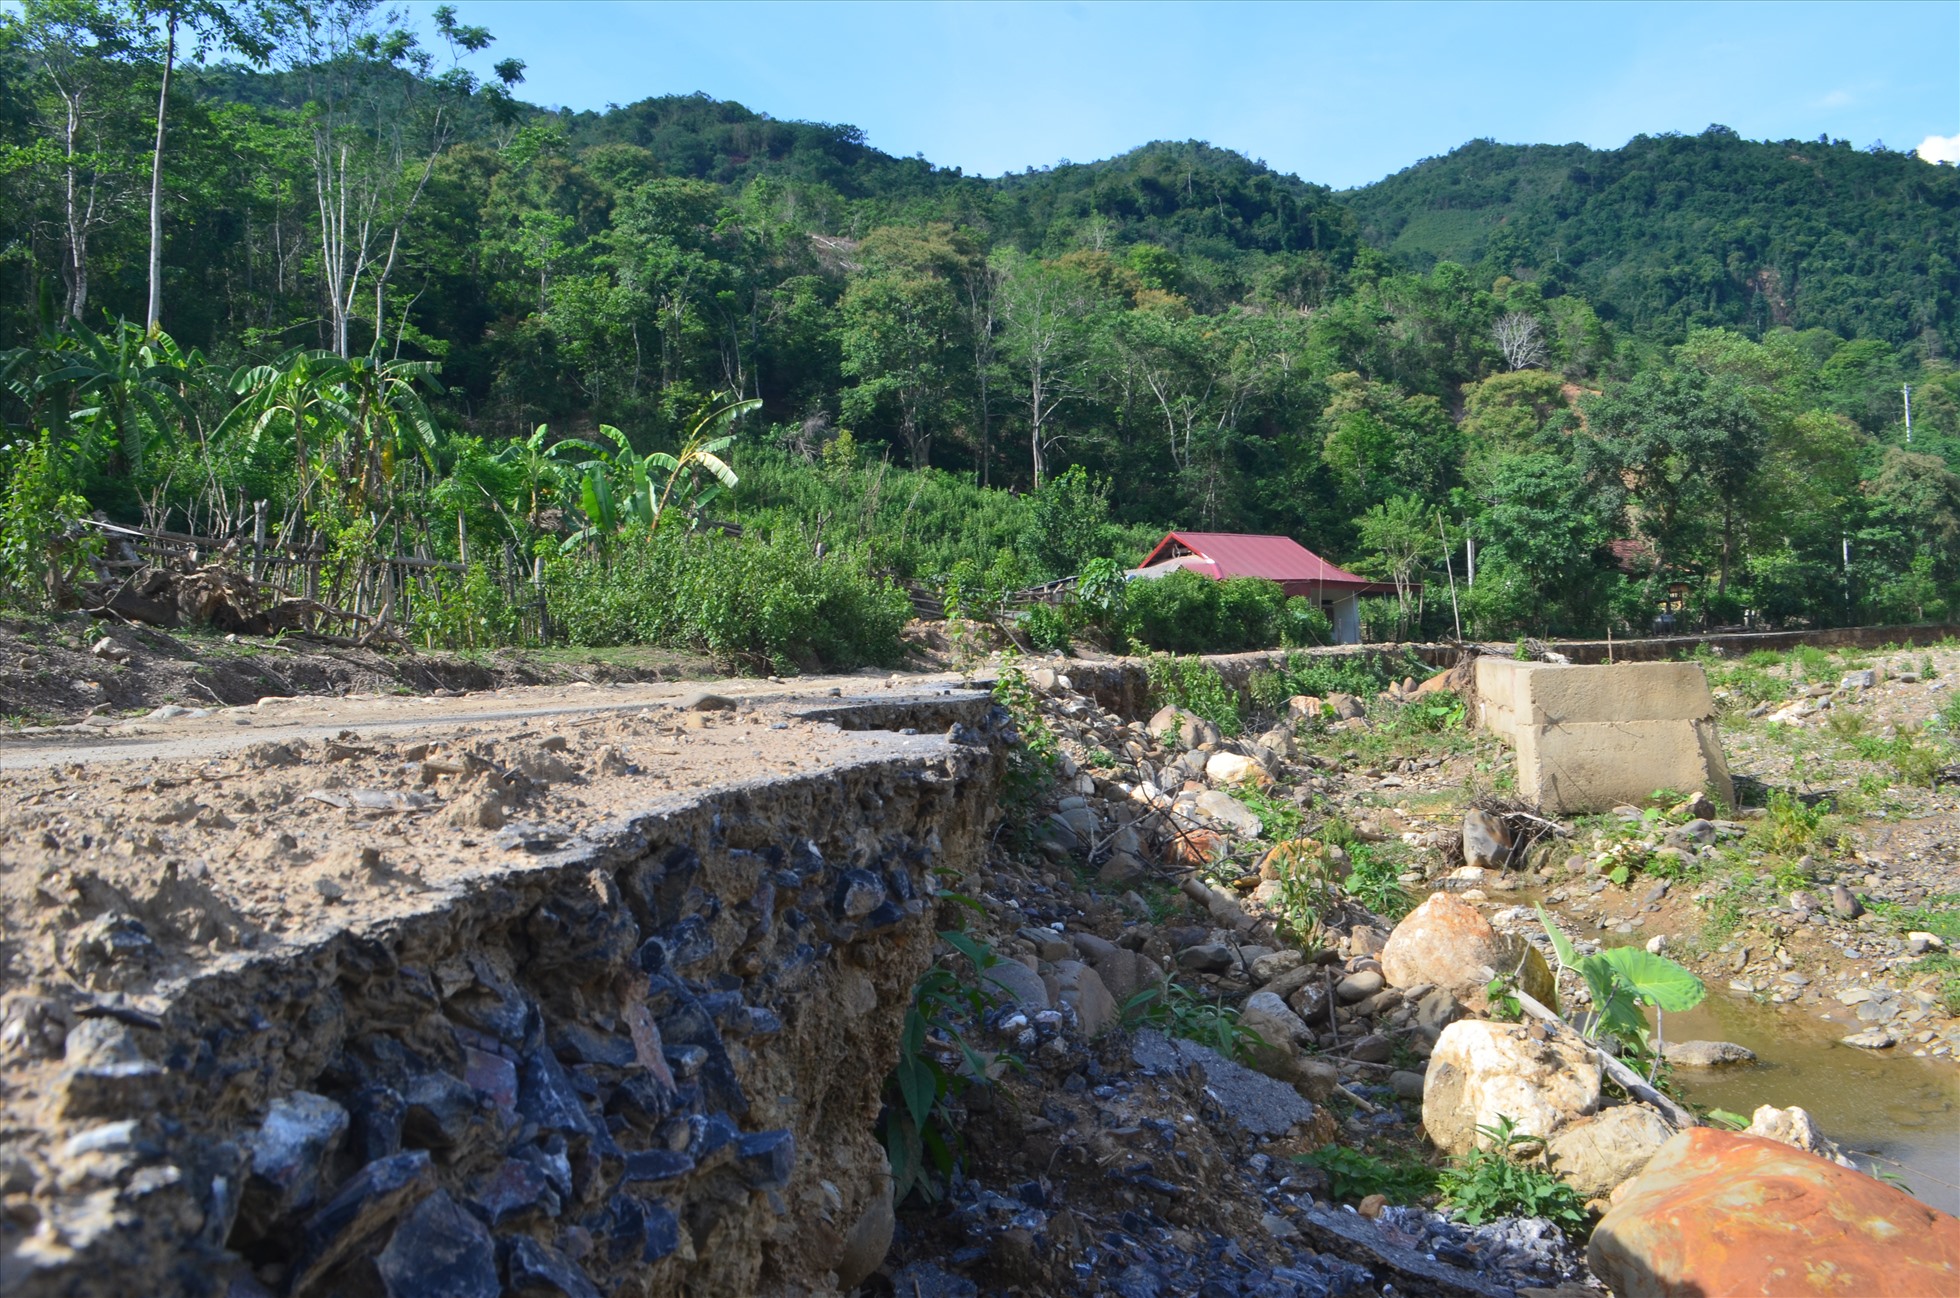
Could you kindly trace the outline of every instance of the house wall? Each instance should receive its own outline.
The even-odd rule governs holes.
[[[1333,643],[1338,644],[1361,644],[1357,596],[1350,594],[1337,597],[1333,602],[1331,617],[1333,625]]]

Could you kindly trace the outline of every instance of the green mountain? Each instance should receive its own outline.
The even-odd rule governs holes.
[[[1596,150],[1580,145],[1503,145],[1481,139],[1340,197],[1357,214],[1363,239],[1414,268],[1444,260],[1491,265],[1586,295],[1601,313],[1634,332],[1677,337],[1694,326],[1826,328],[1844,337],[1882,338],[1897,345],[1934,335],[1947,355],[1960,348],[1955,309],[1960,283],[1955,234],[1960,231],[1960,169],[1930,165],[1907,153],[1854,150],[1846,141],[1752,142],[1720,126],[1696,135],[1638,136],[1620,149]]]

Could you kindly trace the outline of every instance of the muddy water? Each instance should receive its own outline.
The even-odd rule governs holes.
[[[1811,1113],[1823,1131],[1866,1165],[1872,1157],[1922,1199],[1947,1212],[1960,1214],[1960,1071],[1952,1063],[1864,1051],[1839,1044],[1838,1038],[1853,1029],[1819,1019],[1814,1012],[1743,1002],[1711,987],[1707,1000],[1693,1011],[1665,1016],[1663,1027],[1667,1041],[1724,1040],[1744,1045],[1758,1054],[1758,1064],[1715,1070],[1678,1069],[1674,1074],[1678,1091],[1694,1103],[1749,1116],[1758,1105],[1800,1106]]]

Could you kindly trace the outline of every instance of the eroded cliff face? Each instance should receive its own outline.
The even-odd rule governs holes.
[[[363,906],[344,923],[199,962],[194,944],[172,953],[182,976],[92,993],[52,972],[9,998],[3,1288],[16,1296],[202,1295],[793,1294],[829,1292],[875,1265],[890,1228],[888,1168],[872,1132],[912,986],[930,961],[938,883],[978,859],[994,814],[1000,756],[991,701],[972,694],[854,711],[845,699],[770,727],[777,748],[809,730],[803,763],[632,807],[547,851],[536,838],[481,848],[486,868],[412,904]],[[104,930],[86,957],[94,974],[146,954],[143,923],[75,902],[74,922]],[[579,747],[553,749],[578,770]],[[72,964],[86,943],[57,944]],[[51,868],[14,855],[10,869]]]

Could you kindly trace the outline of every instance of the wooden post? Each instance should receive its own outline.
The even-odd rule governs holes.
[[[257,581],[262,579],[264,570],[263,556],[266,544],[266,518],[267,502],[262,498],[253,503],[254,524],[253,531],[253,551],[252,580]]]
[[[458,561],[466,570],[469,563],[467,535],[464,512],[459,508],[456,515],[458,548]]]

